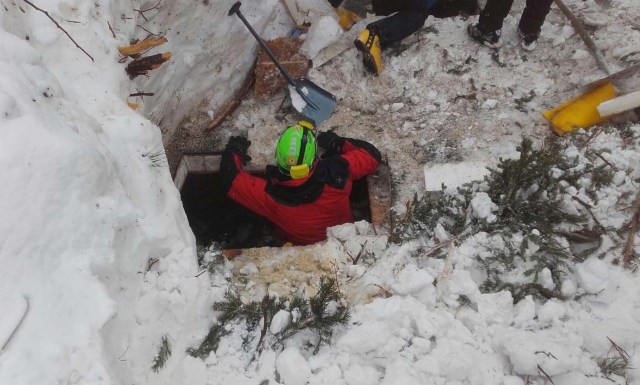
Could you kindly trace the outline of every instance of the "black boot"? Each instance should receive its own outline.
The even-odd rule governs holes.
[[[491,48],[498,48],[502,45],[501,34],[501,30],[494,31],[485,33],[481,31],[478,24],[472,24],[468,26],[467,32],[469,36],[475,41]]]
[[[518,33],[521,40],[521,45],[523,49],[529,51],[533,51],[536,47],[537,40],[540,34],[536,33],[527,33],[523,32],[519,27],[518,29]]]

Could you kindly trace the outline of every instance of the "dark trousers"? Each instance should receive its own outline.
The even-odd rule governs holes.
[[[502,29],[503,22],[512,7],[514,0],[488,0],[480,15],[478,27],[482,33],[488,33]],[[527,0],[525,9],[520,19],[519,28],[523,33],[532,34],[539,34],[545,19],[550,10],[553,0]]]
[[[369,24],[368,27],[377,31],[380,36],[380,45],[384,47],[401,40],[422,28],[429,15],[440,18],[451,17],[459,14],[461,10],[457,5],[464,2],[460,0],[398,0],[372,0],[373,11],[377,15],[393,15]],[[455,8],[450,5],[456,4]]]

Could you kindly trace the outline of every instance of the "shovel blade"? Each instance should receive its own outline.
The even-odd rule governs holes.
[[[303,116],[317,127],[329,117],[335,109],[336,99],[334,95],[323,89],[308,79],[304,78],[299,78],[294,80],[295,88],[291,90],[294,108],[300,112]],[[293,95],[293,93],[297,93],[296,89],[301,91],[304,95]]]

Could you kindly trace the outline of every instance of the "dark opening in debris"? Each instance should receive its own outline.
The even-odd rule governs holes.
[[[265,246],[277,246],[281,244],[273,235],[273,226],[265,219],[253,213],[226,197],[221,187],[221,176],[217,173],[196,174],[188,174],[181,192],[183,204],[191,228],[199,245],[209,245],[213,242],[219,242],[223,248],[245,248]]]
[[[184,209],[198,244],[207,246],[214,242],[219,242],[224,249],[237,249],[268,246],[281,246],[283,241],[275,237],[273,225],[265,219],[253,213],[226,197],[221,187],[221,180],[214,158],[203,161],[201,165],[209,164],[209,170],[197,168],[195,172],[188,170],[184,176],[184,180],[179,186]],[[356,221],[362,220],[371,221],[371,215],[368,184],[366,179],[354,182],[351,197],[351,206]],[[262,175],[261,171],[250,171],[255,175]],[[218,159],[218,156],[210,155]]]

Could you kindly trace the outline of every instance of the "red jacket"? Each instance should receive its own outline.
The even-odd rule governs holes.
[[[374,146],[364,141],[346,139],[342,145],[340,154],[318,161],[309,176],[297,180],[289,179],[285,180],[267,179],[254,176],[243,170],[240,155],[234,154],[235,166],[237,172],[226,195],[257,214],[265,217],[275,225],[278,235],[295,244],[310,244],[326,239],[326,228],[353,221],[349,198],[352,188],[352,182],[372,174],[376,171],[380,161],[380,154]]]

